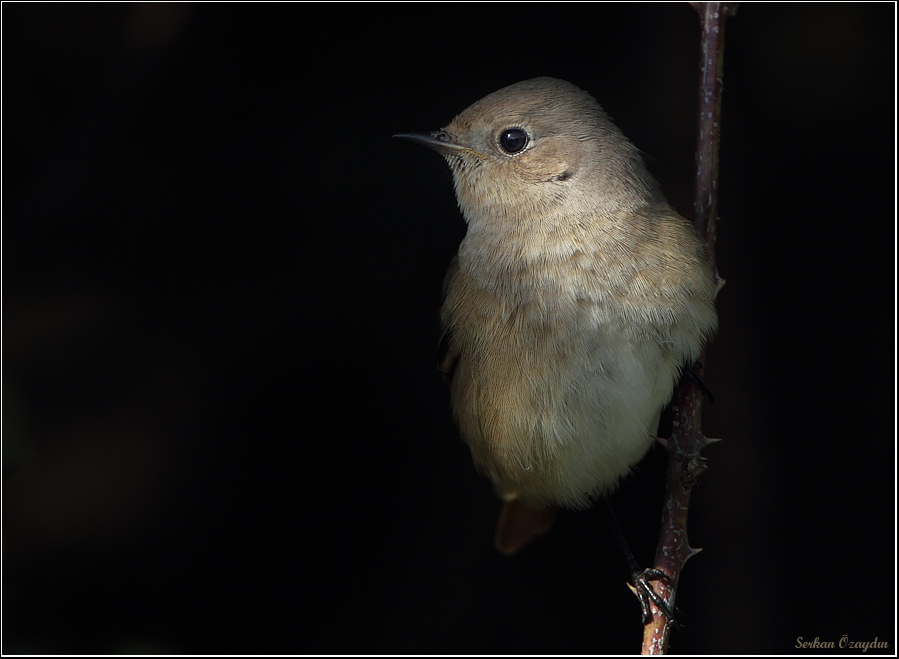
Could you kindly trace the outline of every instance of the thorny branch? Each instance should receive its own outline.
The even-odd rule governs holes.
[[[674,422],[672,434],[664,443],[669,453],[666,492],[658,545],[653,568],[664,571],[670,578],[670,582],[656,581],[656,590],[673,612],[680,574],[687,560],[701,550],[689,547],[687,536],[687,516],[692,486],[706,466],[701,450],[714,440],[705,437],[701,430],[702,393],[694,383],[685,378],[677,392],[674,408]],[[702,23],[696,191],[694,206],[694,226],[705,242],[706,249],[720,287],[724,282],[718,277],[715,249],[716,234],[718,161],[725,19],[736,12],[738,3],[695,3],[690,3],[698,12]],[[654,620],[644,627],[642,654],[666,654],[668,647],[671,624],[653,606]],[[704,350],[700,360],[704,362]]]

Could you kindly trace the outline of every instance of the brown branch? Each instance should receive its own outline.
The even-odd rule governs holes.
[[[654,567],[665,572],[671,579],[670,583],[656,582],[656,592],[666,600],[670,609],[674,610],[676,592],[681,572],[687,560],[700,551],[689,546],[687,535],[687,520],[691,489],[706,466],[701,450],[714,440],[705,437],[701,430],[702,392],[686,378],[678,389],[674,409],[674,425],[670,438],[663,442],[669,452],[669,461],[666,486],[666,497]],[[724,282],[718,277],[715,249],[717,209],[718,160],[725,18],[735,13],[738,3],[697,3],[690,3],[698,12],[702,22],[696,191],[694,207],[694,226],[705,242],[707,253],[720,286]],[[671,624],[654,606],[654,620],[644,627],[642,654],[665,654],[668,649]],[[704,350],[700,360],[704,362]]]

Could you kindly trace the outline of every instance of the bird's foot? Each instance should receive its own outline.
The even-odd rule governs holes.
[[[633,572],[631,577],[633,585],[632,589],[640,602],[642,613],[642,620],[644,625],[649,624],[654,619],[650,602],[654,605],[665,619],[665,624],[675,628],[679,626],[674,614],[664,599],[652,587],[651,581],[663,581],[669,584],[671,583],[670,577],[662,570],[650,568]]]

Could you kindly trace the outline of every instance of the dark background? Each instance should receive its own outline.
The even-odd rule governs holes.
[[[640,148],[677,209],[691,214],[699,22],[689,5],[3,5],[3,651],[7,653],[634,653],[641,641],[638,607],[601,510],[563,514],[552,532],[510,560],[491,547],[498,503],[455,434],[435,360],[440,285],[446,265],[464,231],[443,159],[390,137],[394,132],[437,129],[485,93],[540,74],[567,79],[589,90]],[[721,327],[705,371],[718,400],[705,414],[706,433],[726,440],[706,450],[711,466],[692,497],[690,540],[705,550],[684,571],[679,597],[686,630],[672,641],[677,653],[791,653],[798,641],[886,641],[895,653],[894,242],[894,6],[890,4],[786,4],[745,4],[728,23],[722,142],[719,252]],[[654,554],[665,456],[656,449],[613,499],[623,526],[643,564]]]

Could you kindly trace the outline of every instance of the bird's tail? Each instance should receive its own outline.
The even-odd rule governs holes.
[[[495,538],[495,548],[506,556],[512,555],[536,537],[545,533],[552,527],[556,516],[556,509],[552,507],[536,510],[528,507],[516,500],[508,500],[503,502],[497,523]]]

